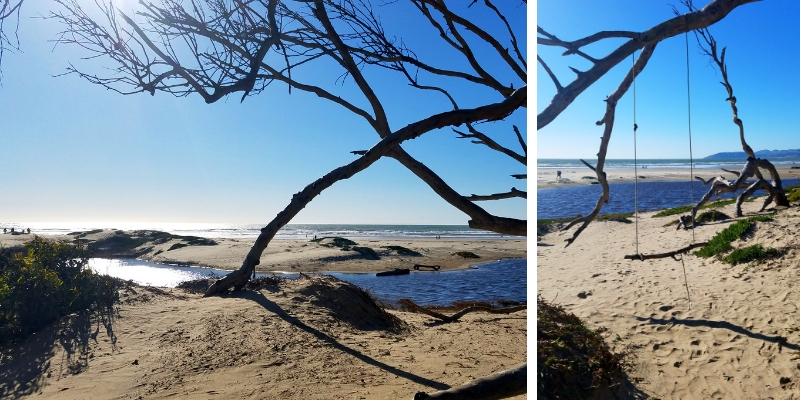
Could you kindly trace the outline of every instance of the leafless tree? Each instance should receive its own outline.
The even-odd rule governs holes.
[[[22,4],[24,0],[0,0],[0,65],[2,65],[3,56],[6,50],[14,50],[19,48],[17,36],[17,31],[19,20],[19,15]]]
[[[725,60],[726,48],[723,48],[719,53],[717,43],[707,28],[695,30],[696,37],[703,53],[709,57],[719,70],[723,79],[721,83],[725,87],[728,101],[732,110],[734,124],[738,127],[740,140],[743,150],[747,156],[747,160],[741,172],[725,170],[737,176],[736,180],[730,182],[720,177],[705,180],[700,177],[694,177],[706,185],[711,184],[709,191],[692,208],[690,216],[681,217],[679,226],[693,226],[697,211],[714,195],[718,195],[722,193],[730,193],[745,189],[737,198],[734,214],[737,218],[742,216],[741,205],[747,198],[760,189],[765,190],[768,194],[760,210],[763,211],[773,200],[777,206],[790,206],[789,202],[783,189],[780,176],[772,163],[765,159],[757,158],[753,150],[747,143],[745,139],[743,122],[738,115],[737,101],[728,77],[728,69]],[[766,170],[770,175],[772,181],[768,182],[764,177],[760,169]],[[690,0],[683,0],[682,3],[691,10],[694,10]],[[748,185],[746,179],[756,176],[756,181]]]
[[[579,217],[570,222],[565,229],[580,225],[566,241],[568,246],[573,243],[584,229],[593,221],[609,198],[609,189],[604,167],[609,142],[614,126],[616,105],[625,94],[635,78],[646,66],[658,43],[682,33],[693,31],[707,32],[706,28],[721,20],[737,7],[757,0],[712,0],[701,9],[693,7],[691,1],[683,1],[689,12],[677,15],[642,32],[626,31],[603,31],[572,41],[563,40],[539,27],[537,41],[539,45],[565,48],[563,56],[578,56],[591,62],[592,66],[586,71],[570,68],[576,76],[567,86],[563,85],[555,74],[542,58],[536,57],[557,89],[549,104],[537,115],[537,129],[541,130],[554,120],[585,90],[621,62],[641,50],[632,67],[619,85],[605,100],[605,114],[596,124],[604,127],[599,148],[597,164],[593,166],[582,160],[595,173],[602,188],[602,192],[592,212],[585,216]],[[744,180],[748,177],[755,175],[760,179],[748,189],[738,203],[761,187],[770,192],[767,203],[774,201],[781,206],[786,200],[777,173],[766,160],[757,160],[752,150],[745,144],[741,122],[736,115],[735,98],[725,76],[724,56],[717,64],[723,73],[734,113],[734,120],[740,128],[742,144],[752,161],[748,163],[737,181],[732,184],[715,180],[710,191],[692,212],[692,220],[697,208],[713,193],[724,191],[734,191],[744,187]],[[603,39],[629,39],[605,57],[595,58],[583,51],[583,47]],[[772,185],[763,179],[757,168],[766,168],[774,179]]]
[[[402,143],[438,129],[452,129],[454,135],[513,159],[525,168],[528,160],[524,126],[481,123],[500,121],[515,113],[525,113],[527,101],[527,56],[516,38],[525,34],[526,26],[515,26],[507,16],[524,11],[525,2],[495,4],[490,0],[448,4],[443,0],[410,0],[402,5],[417,11],[418,21],[408,21],[408,27],[423,22],[437,34],[428,40],[438,40],[458,55],[442,65],[442,61],[425,59],[402,39],[386,32],[381,18],[392,17],[391,10],[381,16],[381,6],[396,6],[392,1],[377,7],[367,0],[162,0],[139,3],[139,12],[129,15],[103,0],[94,1],[98,9],[87,9],[87,3],[74,0],[56,0],[57,7],[48,17],[62,25],[58,43],[83,48],[87,59],[102,60],[103,67],[70,64],[66,72],[124,95],[161,92],[177,96],[199,95],[209,104],[236,94],[242,100],[281,86],[291,91],[304,91],[341,106],[346,111],[360,117],[378,136],[371,149],[352,151],[356,159],[323,175],[294,195],[288,205],[263,229],[239,269],[214,283],[205,294],[209,296],[242,288],[253,274],[264,251],[277,232],[321,192],[341,180],[351,178],[384,156],[396,160],[429,186],[438,196],[469,216],[468,226],[510,235],[527,236],[527,221],[493,215],[476,202],[526,197],[526,192],[513,187],[506,193],[461,195],[436,173],[404,150]],[[397,129],[392,129],[385,99],[368,76],[372,69],[389,70],[416,90],[440,94],[448,106]],[[335,67],[341,77],[335,82],[318,82],[305,66],[311,62]],[[472,97],[455,95],[453,84],[478,88],[489,93],[479,105]],[[519,149],[512,149],[488,131],[499,126]],[[344,81],[358,89],[357,97],[339,89]],[[525,390],[524,373],[521,377],[517,390]],[[510,177],[525,179],[527,174],[515,174]],[[18,3],[9,12],[19,11]]]
[[[365,169],[382,157],[394,158],[432,188],[436,194],[470,217],[469,226],[511,235],[526,235],[526,221],[492,215],[475,202],[527,196],[525,192],[514,188],[504,194],[461,196],[433,171],[405,151],[400,143],[437,129],[452,127],[459,136],[527,165],[525,137],[517,126],[509,127],[518,140],[522,152],[502,146],[476,125],[482,121],[498,121],[515,112],[524,112],[527,99],[525,55],[515,39],[525,27],[513,27],[499,7],[487,0],[481,6],[452,8],[440,0],[411,0],[422,20],[434,27],[441,40],[457,51],[461,58],[451,66],[439,66],[422,59],[402,40],[386,34],[377,9],[363,0],[323,0],[287,3],[276,0],[163,0],[159,3],[141,3],[143,9],[133,18],[105,3],[99,3],[105,20],[97,22],[76,0],[56,0],[64,7],[50,16],[64,25],[60,43],[80,46],[90,53],[113,63],[113,74],[101,75],[70,66],[67,72],[77,74],[90,82],[124,94],[166,92],[180,97],[196,93],[210,104],[237,92],[242,99],[265,91],[273,84],[283,83],[291,90],[303,90],[335,103],[364,120],[377,134],[379,140],[371,149],[352,152],[359,158],[326,174],[295,194],[288,206],[263,229],[240,269],[211,285],[207,296],[245,285],[275,233],[326,188]],[[363,71],[369,67],[392,71],[417,90],[439,92],[451,106],[451,111],[433,113],[399,129],[391,129],[385,105]],[[336,94],[334,85],[317,84],[301,67],[308,62],[332,62],[338,67],[343,79],[352,79],[361,97],[352,99]],[[478,107],[462,108],[459,100],[446,86],[452,79],[490,89],[496,95]],[[491,57],[501,60],[508,70],[499,77],[484,68]],[[495,18],[505,29],[492,33],[481,27],[482,19]]]

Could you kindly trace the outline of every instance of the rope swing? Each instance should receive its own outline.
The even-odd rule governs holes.
[[[632,76],[633,96],[633,128],[634,150],[634,197],[635,219],[635,254],[623,256],[626,259],[638,259],[642,261],[649,259],[671,257],[677,261],[679,254],[683,270],[684,280],[687,296],[688,308],[690,311],[692,305],[685,266],[684,258],[684,254],[693,248],[700,247],[707,243],[695,243],[694,225],[695,225],[694,215],[692,215],[692,237],[690,245],[682,249],[664,254],[643,255],[639,253],[639,240],[638,221],[639,217],[638,206],[638,173],[637,134],[638,126],[636,120],[636,90],[635,51],[632,55],[632,67],[631,72]],[[689,180],[691,201],[694,205],[693,180],[692,182],[694,160],[693,159],[691,125],[691,108],[689,52],[688,39],[688,31],[685,35],[686,61],[687,112],[688,116],[689,147],[690,159],[690,178]]]
[[[688,30],[685,34],[686,61],[687,105],[688,124],[689,142],[690,164],[690,177],[689,182],[690,188],[691,204],[694,204],[693,185],[693,163],[692,142],[691,119],[691,108],[690,85],[690,73],[688,35]],[[684,279],[687,295],[688,309],[691,310],[691,302],[688,284],[684,262],[684,256],[681,254],[681,260],[683,269]],[[691,245],[695,245],[695,231],[694,233],[695,224],[694,213],[692,213],[692,238]]]
[[[638,208],[638,180],[637,157],[637,149],[636,134],[638,127],[636,121],[636,90],[635,55],[635,51],[632,55],[632,67],[631,71],[632,75],[633,93],[633,127],[634,149],[634,175],[635,179],[634,192],[635,218],[635,250],[637,255],[640,254],[638,246],[639,245],[638,224],[639,217]]]

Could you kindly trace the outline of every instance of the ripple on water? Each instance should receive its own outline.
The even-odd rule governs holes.
[[[369,274],[328,273],[342,280],[350,282],[373,293],[377,298],[385,302],[393,303],[402,298],[408,298],[419,304],[446,305],[456,301],[484,301],[509,300],[522,302],[527,301],[527,259],[510,259],[480,264],[471,269],[454,271],[424,272],[412,272],[408,275],[381,277]],[[180,282],[197,279],[222,277],[231,271],[188,266],[171,266],[133,259],[106,259],[94,258],[89,260],[89,267],[95,272],[137,282],[142,285],[165,287],[176,287]],[[261,276],[271,276],[274,274],[257,274]],[[298,274],[283,275],[292,278]]]

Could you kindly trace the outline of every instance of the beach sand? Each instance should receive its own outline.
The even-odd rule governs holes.
[[[563,246],[574,230],[548,233],[537,242],[537,292],[545,299],[562,305],[582,319],[592,328],[607,327],[606,342],[618,348],[628,347],[633,350],[635,366],[629,376],[635,383],[634,398],[687,399],[723,398],[728,399],[797,399],[800,392],[800,310],[800,295],[798,247],[800,243],[800,214],[796,206],[779,211],[774,221],[759,222],[755,231],[731,244],[736,248],[757,244],[781,250],[782,256],[761,263],[731,266],[718,260],[686,256],[683,263],[670,258],[642,261],[625,260],[622,256],[636,253],[636,224],[606,221],[594,221],[569,248]],[[676,230],[675,225],[663,226],[678,217],[652,218],[653,212],[640,214],[638,222],[639,253],[650,254],[676,250],[695,242],[707,241],[732,222],[726,221],[707,223],[692,231]],[[762,202],[758,200],[744,205],[745,216],[755,214]],[[731,205],[720,210],[733,216]],[[686,282],[692,303],[689,309]],[[580,292],[590,294],[584,298],[577,297]]]
[[[306,239],[274,239],[263,253],[256,272],[347,272],[364,273],[385,271],[397,268],[412,268],[416,264],[441,266],[441,270],[467,269],[471,265],[509,258],[527,258],[526,239],[438,239],[416,238],[392,239],[353,238],[357,245],[371,248],[379,254],[380,260],[368,260],[356,251],[343,251],[339,248],[326,247]],[[159,263],[175,263],[218,268],[228,270],[238,269],[256,239],[215,239],[217,246],[190,246],[169,250],[173,245],[185,242],[175,239],[156,244],[146,243],[137,248],[148,250],[137,258]],[[0,235],[0,246],[7,247],[19,246],[32,239],[33,235],[6,235]],[[99,240],[113,235],[113,231],[107,230],[86,236],[82,239]],[[385,246],[402,246],[420,255],[403,255]],[[53,240],[74,240],[72,235],[58,236],[44,236]],[[480,258],[465,258],[455,253],[471,252]]]
[[[691,179],[690,169],[666,168],[653,168],[639,169],[635,175],[633,168],[628,169],[609,169],[605,171],[609,183],[616,183],[633,182],[636,176],[645,176],[639,182],[662,181],[686,181]],[[582,185],[587,185],[597,181],[595,172],[587,168],[574,168],[570,169],[561,169],[562,174],[560,181],[556,176],[556,169],[537,169],[537,189]],[[722,176],[730,180],[736,179],[735,175],[718,169],[698,168],[694,170],[694,176],[699,176],[705,179]],[[777,169],[781,179],[800,178],[800,169],[793,169],[789,166],[778,166]],[[744,164],[740,167],[731,169],[738,171]],[[591,177],[595,179],[583,179],[583,177]]]
[[[27,342],[0,350],[0,398],[105,399],[217,398],[288,399],[411,399],[419,390],[429,393],[459,385],[495,372],[513,368],[527,360],[527,310],[504,315],[471,312],[454,323],[442,323],[426,315],[394,310],[386,311],[400,321],[391,326],[375,312],[375,308],[328,276],[284,281],[276,285],[209,298],[180,289],[162,289],[135,286],[122,290],[117,316],[111,320],[74,314],[31,336]],[[408,239],[393,240],[355,239],[359,244],[390,253],[380,246],[399,245],[422,253],[420,257],[386,254],[379,260],[368,261],[349,252],[322,247],[306,240],[274,240],[264,255],[259,270],[373,272],[400,267],[411,268],[414,264],[441,265],[443,269],[463,268],[471,264],[506,258],[526,257],[526,240]],[[172,245],[175,240],[156,245],[148,254],[153,261],[168,261],[212,266],[230,269],[238,268],[254,240],[220,239],[217,246],[193,246],[151,255]],[[0,244],[11,248],[33,238],[29,235],[2,235]],[[452,254],[459,251],[472,251],[482,258],[469,260]]]
[[[470,313],[457,323],[442,324],[424,315],[389,310],[400,321],[394,331],[375,315],[364,310],[370,307],[336,285],[318,277],[289,281],[257,291],[243,291],[227,296],[206,298],[180,290],[136,287],[122,291],[118,316],[109,324],[75,315],[32,336],[27,344],[4,350],[0,364],[0,398],[99,399],[151,399],[174,398],[209,399],[412,399],[418,391],[431,393],[519,365],[526,360],[526,311],[505,315]]]

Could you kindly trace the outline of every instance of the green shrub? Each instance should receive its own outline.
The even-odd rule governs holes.
[[[730,216],[719,211],[714,210],[710,211],[704,212],[697,216],[694,223],[712,222],[716,221],[727,220],[731,218]]]
[[[353,246],[352,250],[357,252],[359,253],[365,258],[372,260],[376,260],[380,259],[379,255],[372,249],[368,247]]]
[[[584,176],[582,177],[581,178],[581,179],[594,180],[598,179],[597,178],[592,176]]]
[[[778,255],[779,251],[773,248],[765,248],[759,244],[749,246],[735,250],[721,260],[725,262],[734,265],[762,259],[774,257]]]
[[[407,248],[402,246],[397,246],[391,245],[393,246],[383,246],[383,249],[384,248],[396,251],[399,255],[414,256],[422,256],[422,254],[416,251]]]
[[[787,198],[790,203],[793,202],[800,200],[800,189],[796,189],[792,191],[787,195]]]
[[[693,205],[686,205],[673,208],[663,210],[660,212],[653,215],[652,217],[656,218],[691,212]],[[700,209],[716,208],[720,208],[735,203],[737,199],[733,198],[735,199],[720,200],[708,203],[700,207]],[[747,202],[748,201],[752,201],[752,198],[748,198]]]
[[[167,251],[170,251],[182,248],[190,246],[188,245],[190,244],[180,243],[176,243],[171,246],[170,247]]]
[[[577,399],[590,398],[591,392],[603,384],[610,385],[624,374],[632,365],[628,360],[629,356],[627,352],[616,353],[609,348],[601,335],[604,329],[590,329],[575,315],[564,310],[561,306],[548,303],[539,296],[537,303],[537,393],[538,398],[559,399]]]
[[[740,238],[746,233],[752,229],[754,222],[759,221],[764,222],[772,219],[772,215],[763,215],[761,216],[755,216],[740,220],[732,224],[720,232],[711,239],[706,246],[693,254],[697,256],[706,258],[717,255],[732,249],[731,242]]]
[[[121,280],[95,274],[87,267],[88,253],[80,243],[76,245],[65,241],[59,242],[50,242],[37,236],[31,241],[26,243],[27,253],[10,254],[6,252],[0,253],[0,345],[22,339],[64,316],[76,312],[83,312],[87,310],[110,310],[114,301],[118,299],[117,291],[123,284]]]
[[[461,257],[464,258],[469,258],[473,259],[480,258],[479,256],[472,252],[464,251],[460,251],[462,252],[457,252],[452,254],[452,255],[456,255]]]

